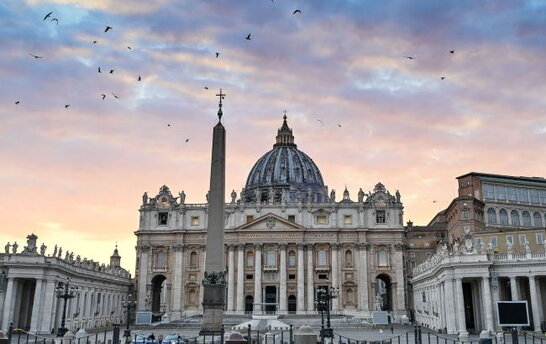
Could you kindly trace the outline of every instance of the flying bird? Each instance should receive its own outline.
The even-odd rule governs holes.
[[[18,105],[20,104],[20,101],[16,101],[15,104]]]
[[[35,58],[35,59],[39,59],[44,57],[40,56],[29,53],[29,55]]]
[[[119,97],[112,92],[110,93],[117,99],[121,99]]]
[[[63,107],[67,108],[71,105],[69,104],[67,104]]]
[[[140,75],[138,77],[138,81],[142,81],[140,80],[142,79]]]
[[[113,28],[109,26],[106,26],[105,31],[103,32],[107,32]]]
[[[51,21],[56,21],[57,27],[59,24],[59,22],[57,18],[52,18]]]
[[[206,85],[204,88],[204,89],[208,90],[209,89]]]
[[[115,73],[114,72],[114,69],[112,69],[108,72],[111,74]]]
[[[437,200],[433,200],[433,203],[437,203]]]
[[[97,42],[97,40],[95,40],[94,39],[93,44],[96,44]]]
[[[403,56],[406,58],[410,60],[414,60],[415,58],[416,57],[408,56]]]
[[[127,49],[131,50],[133,49],[129,46],[127,46]]]
[[[102,100],[104,100],[106,96],[105,94],[101,94]]]
[[[98,66],[98,73],[102,73],[101,70],[100,66],[99,68]]]
[[[447,77],[443,76],[442,75],[441,80],[443,80]]]
[[[302,13],[301,10],[297,9],[294,11],[293,10],[293,14],[301,13],[300,14]]]
[[[450,53],[453,54],[454,54],[455,50],[450,50]]]
[[[52,12],[50,12],[44,16],[43,21],[44,21],[48,18],[53,14],[53,10]]]
[[[338,127],[342,127],[341,124],[338,123]]]
[[[188,137],[185,141],[185,142],[189,142],[190,139]]]
[[[321,123],[322,126],[324,126],[324,124],[322,120],[318,119],[316,120]]]
[[[169,127],[171,127],[171,125],[169,124],[166,125]]]
[[[216,58],[218,58],[220,54],[219,52],[216,52]]]
[[[251,40],[251,33],[250,33],[246,36],[246,40]]]

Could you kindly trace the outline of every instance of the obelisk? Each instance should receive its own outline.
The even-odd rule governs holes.
[[[203,299],[203,316],[201,334],[210,334],[216,331],[218,335],[223,322],[223,316],[225,288],[224,269],[225,271],[224,252],[224,234],[225,180],[225,129],[221,122],[222,114],[222,101],[225,96],[220,88],[219,98],[218,123],[213,129],[212,153],[211,166],[210,185],[208,203],[208,223],[206,243],[206,256],[204,277],[202,284],[204,288]]]

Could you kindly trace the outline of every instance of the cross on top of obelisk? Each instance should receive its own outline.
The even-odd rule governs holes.
[[[225,93],[222,93],[222,89],[220,89],[220,93],[215,96],[218,96],[219,98],[219,108],[218,113],[219,123],[221,120],[222,115],[223,117],[222,106],[222,101],[226,95]]]

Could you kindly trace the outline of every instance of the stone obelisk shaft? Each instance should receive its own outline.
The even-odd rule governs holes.
[[[205,277],[203,281],[204,292],[203,297],[203,312],[202,333],[209,333],[221,330],[221,326],[223,322],[223,316],[225,288],[224,272],[225,268],[224,243],[225,171],[225,138],[226,134],[223,126],[220,121],[213,129],[212,156],[211,167],[210,185],[208,205],[208,222],[206,246]]]

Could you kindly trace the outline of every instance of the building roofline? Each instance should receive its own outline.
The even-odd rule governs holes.
[[[477,172],[470,172],[455,178],[460,179],[471,175],[479,177],[491,178],[511,180],[527,181],[531,182],[540,183],[544,183],[546,186],[546,178],[542,177],[536,177],[518,176],[514,176],[498,174],[487,173]]]

